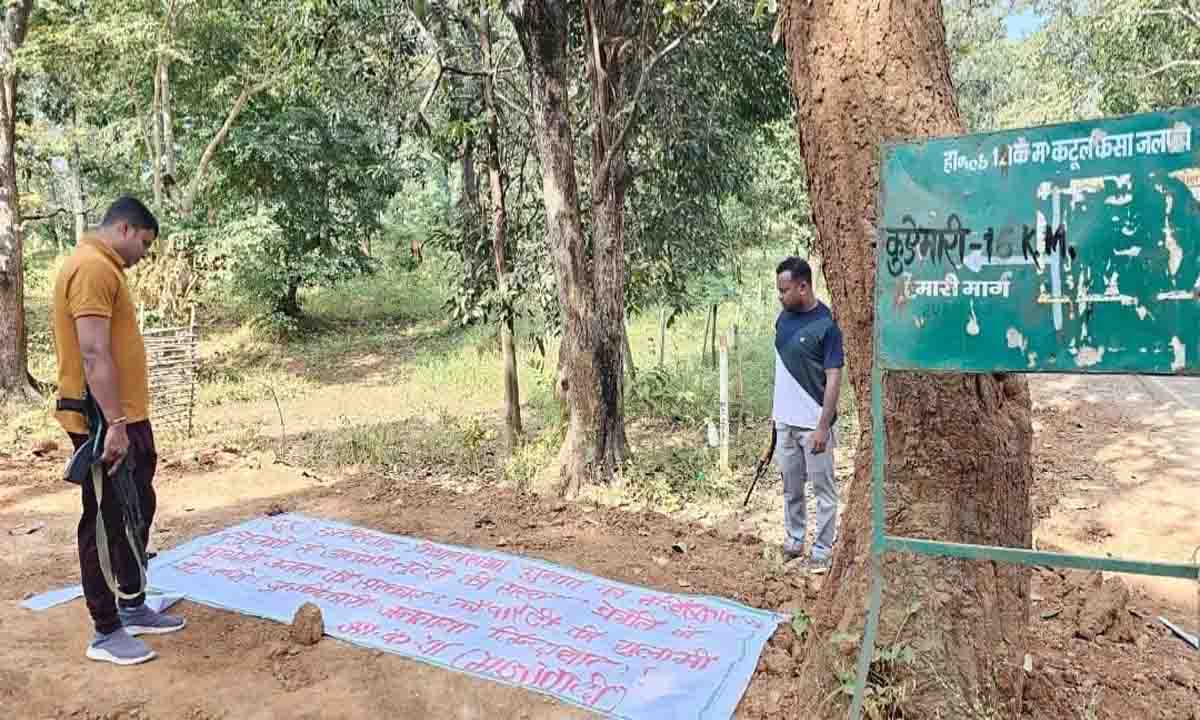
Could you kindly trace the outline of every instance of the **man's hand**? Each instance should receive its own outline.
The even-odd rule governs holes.
[[[829,438],[829,429],[819,427],[809,435],[810,443],[810,450],[811,454],[816,455],[823,453],[827,449]]]
[[[123,461],[128,452],[129,446],[129,440],[124,423],[109,427],[106,434],[103,452],[101,459],[107,468],[111,468]]]

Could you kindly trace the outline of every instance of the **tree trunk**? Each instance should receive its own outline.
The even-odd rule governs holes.
[[[712,322],[711,323],[712,332],[711,337],[711,362],[713,368],[717,368],[718,364],[717,346],[718,324],[718,305],[714,304],[711,309]]]
[[[24,40],[34,0],[21,0],[8,3],[0,30],[0,177],[0,402],[12,399],[33,401],[36,397],[28,371],[23,278],[23,243],[20,206],[15,163],[15,133],[17,78],[13,66],[13,56]]]
[[[518,35],[528,67],[535,133],[541,160],[547,237],[554,260],[564,324],[562,350],[569,421],[566,437],[559,457],[562,494],[574,493],[593,477],[611,478],[627,456],[622,410],[620,314],[612,323],[612,297],[623,290],[623,275],[613,279],[604,275],[624,259],[598,256],[593,270],[589,266],[578,202],[573,134],[567,107],[567,36],[569,7],[555,0],[510,0],[505,7]],[[620,222],[617,218],[598,218],[596,222]]]
[[[155,207],[159,208],[163,207],[163,168],[162,164],[163,154],[162,99],[163,92],[162,79],[162,57],[160,56],[153,73],[153,95],[151,113],[152,134],[153,150],[152,165],[153,172],[152,183]]]
[[[668,311],[665,306],[660,310],[659,340],[658,355],[658,367],[661,368],[664,366],[665,358],[665,347]]]
[[[288,285],[285,297],[280,299],[278,310],[285,315],[292,318],[300,318],[302,315],[302,311],[298,301],[299,280],[291,280]]]
[[[622,345],[623,353],[622,357],[624,366],[629,375],[631,382],[636,381],[637,375],[637,370],[634,363],[627,325],[623,323],[622,330]]]
[[[215,154],[227,137],[237,119],[248,103],[254,96],[266,90],[275,81],[273,77],[256,84],[246,81],[227,114],[224,123],[205,148],[195,171],[186,189],[181,189],[182,196],[178,204],[179,212],[185,216],[190,216],[194,210],[196,202],[207,176],[207,171]]]
[[[474,163],[475,142],[473,138],[469,138],[464,141],[460,151],[461,165],[462,194],[459,199],[459,211],[465,225],[464,229],[469,237],[473,237],[478,224],[480,209],[478,178]],[[465,245],[462,250],[464,262],[468,264],[473,256],[472,249]]]
[[[736,383],[734,409],[733,415],[734,421],[734,437],[738,436],[744,420],[744,375],[740,352],[738,324],[734,324],[732,330],[732,352],[736,375]]]
[[[170,86],[170,67],[171,63],[169,57],[164,55],[160,57],[159,68],[160,102],[163,162],[162,176],[165,192],[169,194],[177,180],[177,176],[175,142],[173,132],[173,113],[172,98]]]
[[[878,150],[883,141],[955,134],[962,130],[949,72],[939,0],[910,0],[886,6],[854,0],[790,0],[784,27],[801,145],[817,229],[817,245],[845,343],[860,425],[853,483],[845,497],[843,524],[832,567],[819,599],[800,674],[797,717],[842,717],[827,701],[838,682],[833,671],[851,669],[854,660],[840,654],[830,640],[833,633],[862,633],[870,582],[871,372],[873,354],[874,226],[877,218]],[[887,532],[959,542],[1025,547],[1030,546],[1031,425],[1029,388],[1020,376],[890,374],[883,401],[888,437]],[[888,554],[883,561],[885,588],[878,647],[906,644],[917,652],[907,679],[918,679],[905,707],[904,717],[980,717],[989,710],[1005,718],[1020,715],[1030,587],[1029,572],[1023,566]]]
[[[507,298],[508,278],[506,253],[507,233],[507,207],[500,158],[499,124],[493,76],[489,74],[482,79],[481,88],[487,120],[487,159],[492,216],[491,240],[498,288],[502,297]],[[523,433],[520,409],[520,400],[514,332],[514,314],[507,302],[500,323],[501,346],[504,370],[505,404],[505,444],[511,454]],[[487,0],[481,0],[479,37],[483,66],[489,73],[494,72],[494,59],[492,54],[490,17],[488,13]]]
[[[708,355],[709,340],[712,323],[712,315],[710,309],[705,308],[705,320],[706,324],[704,329],[701,347],[701,361],[702,367],[708,367]]]
[[[74,219],[74,236],[75,246],[81,244],[86,228],[86,207],[83,193],[80,152],[77,133],[78,125],[76,120],[72,141],[72,156],[69,169],[70,175],[72,212]]]

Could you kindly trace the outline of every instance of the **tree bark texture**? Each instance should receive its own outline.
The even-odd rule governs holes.
[[[625,298],[625,211],[629,174],[627,143],[628,132],[620,128],[636,122],[636,108],[625,108],[633,98],[632,78],[637,78],[639,43],[629,41],[638,36],[638,17],[627,0],[585,0],[585,42],[588,49],[587,76],[591,87],[593,115],[591,146],[592,183],[590,187],[593,223],[593,257],[599,333],[603,352],[597,357],[607,450],[613,461],[621,462],[629,455],[624,423],[624,368],[626,357]]]
[[[163,152],[162,103],[162,60],[161,55],[153,73],[153,93],[151,113],[151,118],[153,149],[152,165],[153,169],[152,183],[155,207],[161,208],[163,204],[163,184],[162,169]]]
[[[160,119],[162,134],[162,150],[163,154],[162,163],[162,176],[165,192],[170,193],[172,187],[177,180],[176,156],[173,126],[174,121],[170,79],[171,60],[164,54],[160,59],[158,68],[160,92]]]
[[[590,267],[580,213],[572,128],[568,111],[567,84],[567,35],[570,7],[556,0],[510,0],[505,8],[517,32],[528,67],[535,133],[542,167],[547,239],[553,255],[564,327],[561,351],[564,376],[559,388],[566,394],[569,413],[567,434],[559,457],[562,494],[573,494],[593,478],[611,478],[626,458],[627,450],[622,412],[621,313],[613,323],[612,297],[623,292],[624,275],[607,276],[625,261],[611,257],[612,250],[598,250],[594,267]],[[596,224],[609,223],[610,232],[619,218],[596,219]]]
[[[0,30],[0,167],[0,402],[12,397],[29,401],[36,397],[29,381],[27,354],[27,332],[25,322],[23,272],[23,238],[15,162],[15,126],[18,80],[16,70],[13,66],[14,54],[24,41],[34,0],[19,0],[8,3]]]
[[[481,87],[487,121],[486,138],[490,196],[492,208],[491,238],[497,285],[501,296],[507,298],[508,290],[508,274],[506,253],[507,235],[507,211],[505,191],[501,166],[499,126],[494,83],[494,59],[492,50],[490,17],[487,11],[487,0],[481,0],[479,38],[483,67],[490,73],[482,78]],[[499,325],[503,363],[503,379],[505,391],[505,416],[504,437],[506,446],[511,454],[523,433],[520,409],[520,399],[514,331],[514,317],[511,306],[506,303]]]
[[[864,0],[790,0],[782,10],[793,92],[797,100],[798,131],[817,228],[817,244],[838,320],[844,332],[850,378],[855,390],[860,427],[853,482],[843,500],[843,520],[833,565],[816,608],[799,681],[797,717],[841,717],[846,712],[828,699],[837,682],[833,671],[853,668],[854,654],[830,641],[837,632],[862,635],[870,584],[871,373],[873,353],[874,233],[879,185],[879,147],[885,141],[951,135],[963,131],[950,77],[941,6],[939,0],[897,0],[881,4]],[[887,533],[958,542],[1030,547],[1032,528],[1029,497],[1032,476],[1030,395],[1020,376],[889,374],[883,401],[888,436],[886,494]],[[915,684],[902,717],[1015,717],[1020,714],[1030,586],[1029,571],[1022,566],[891,554],[884,558],[884,601],[877,649],[904,643],[917,653],[907,678]]]
[[[70,201],[74,220],[74,239],[76,247],[82,243],[83,237],[87,227],[86,207],[83,189],[82,168],[78,138],[78,123],[77,118],[73,127],[72,148],[72,156],[69,169],[69,177],[71,197]],[[63,250],[60,242],[60,252]]]

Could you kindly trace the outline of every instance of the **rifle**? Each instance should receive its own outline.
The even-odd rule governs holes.
[[[770,439],[768,446],[760,457],[756,465],[755,474],[744,501],[743,507],[746,507],[756,485],[766,468],[770,465],[776,444],[777,436],[776,427],[772,421]]]
[[[85,390],[84,400],[61,404],[69,409],[82,412],[88,420],[88,439],[73,455],[64,469],[63,479],[74,484],[92,483],[97,503],[96,538],[101,570],[107,585],[118,599],[133,599],[145,591],[148,560],[146,546],[140,541],[147,525],[141,510],[138,489],[133,479],[134,464],[132,458],[126,457],[113,468],[106,468],[101,459],[108,427],[107,421],[89,390]],[[138,565],[139,583],[135,593],[126,593],[121,590],[113,571],[109,544],[111,531],[122,533]],[[106,528],[102,507],[106,475],[119,508],[123,528]]]

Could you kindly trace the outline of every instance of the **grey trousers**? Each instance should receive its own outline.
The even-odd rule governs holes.
[[[812,455],[809,439],[812,430],[777,423],[777,464],[783,476],[785,525],[786,537],[784,547],[789,553],[803,553],[807,530],[806,481],[811,483],[816,502],[816,531],[811,553],[813,560],[829,559],[835,542],[838,495],[834,474],[834,451],[836,447],[836,432],[831,430],[826,450],[818,455]]]

